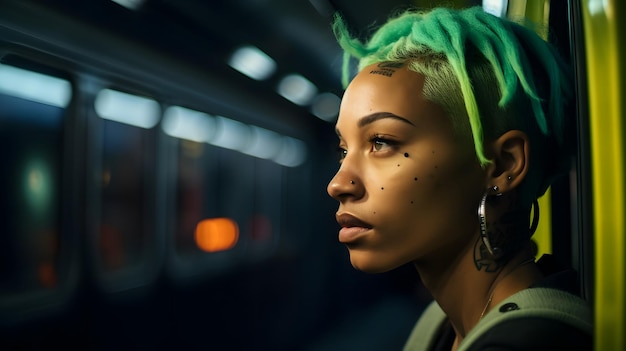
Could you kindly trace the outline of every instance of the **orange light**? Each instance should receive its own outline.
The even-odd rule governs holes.
[[[213,218],[211,219],[206,219],[199,222],[196,227],[195,236],[196,243],[201,250],[208,252],[215,252],[228,250],[234,247],[238,241],[239,233],[239,229],[237,224],[234,220],[227,218]]]

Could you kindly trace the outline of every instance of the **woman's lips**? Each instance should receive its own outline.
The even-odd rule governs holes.
[[[342,243],[349,243],[354,241],[362,234],[372,229],[372,226],[356,217],[347,213],[343,213],[336,216],[337,221],[342,228],[339,232],[339,241]]]

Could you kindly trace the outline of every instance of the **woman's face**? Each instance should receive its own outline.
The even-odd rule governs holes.
[[[473,250],[478,233],[477,207],[486,186],[484,172],[477,161],[473,145],[455,136],[450,119],[439,106],[424,99],[422,92],[424,76],[395,65],[382,63],[366,67],[355,78],[345,92],[336,126],[341,152],[341,163],[338,171],[327,187],[328,194],[340,202],[336,220],[341,226],[338,239],[348,247],[352,264],[357,269],[368,272],[384,272],[414,261],[442,260],[449,263],[466,250]]]

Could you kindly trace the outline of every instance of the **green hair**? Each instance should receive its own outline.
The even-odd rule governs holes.
[[[529,105],[537,127],[545,137],[554,136],[561,144],[564,132],[565,101],[572,95],[571,85],[568,81],[568,68],[554,48],[530,29],[517,23],[488,14],[480,6],[461,10],[438,8],[428,12],[406,11],[388,21],[377,30],[365,44],[349,34],[348,28],[340,15],[336,13],[333,29],[339,44],[344,50],[342,83],[347,87],[350,77],[350,63],[352,56],[359,60],[359,70],[371,64],[384,61],[409,62],[411,69],[428,75],[442,66],[437,64],[424,68],[424,58],[438,58],[449,65],[460,89],[466,117],[469,123],[477,157],[483,167],[491,162],[486,156],[483,147],[483,123],[480,117],[488,111],[481,111],[470,72],[475,68],[470,48],[480,54],[481,60],[486,61],[499,88],[498,107],[504,110],[513,101],[518,99],[520,85]],[[535,65],[539,66],[548,82],[543,83],[544,77],[534,77],[533,72]],[[547,83],[549,100],[545,101],[539,95]],[[516,118],[528,118],[518,113]],[[535,79],[541,80],[538,88]],[[489,123],[498,125],[497,121]]]

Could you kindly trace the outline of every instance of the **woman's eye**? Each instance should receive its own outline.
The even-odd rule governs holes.
[[[339,147],[337,148],[337,152],[339,156],[339,160],[341,161],[345,158],[347,154],[347,150],[343,148]]]
[[[387,144],[384,140],[380,139],[375,139],[373,142],[373,150],[375,151],[379,151],[383,149]]]
[[[380,152],[390,148],[395,145],[395,142],[379,137],[373,137],[371,140],[372,148],[372,152]]]

